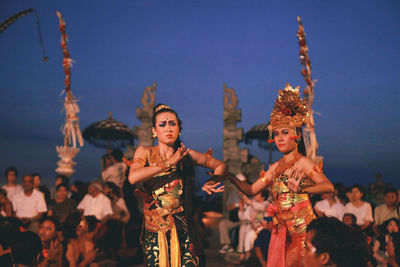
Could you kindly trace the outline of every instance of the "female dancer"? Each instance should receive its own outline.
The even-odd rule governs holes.
[[[144,208],[144,232],[143,245],[145,256],[146,266],[174,267],[199,265],[199,251],[194,251],[193,236],[189,234],[190,229],[187,222],[188,217],[183,211],[189,212],[182,199],[192,196],[186,191],[191,189],[188,183],[191,179],[187,177],[193,164],[212,169],[215,175],[224,175],[226,171],[226,164],[212,157],[210,153],[203,154],[186,148],[181,142],[179,138],[182,129],[180,120],[177,113],[167,105],[159,104],[154,108],[152,135],[158,139],[158,146],[150,147],[138,147],[135,153],[128,178],[130,183],[134,184],[142,182],[145,193]],[[223,191],[223,187],[218,187],[219,183],[209,181],[201,188],[209,194]],[[189,204],[190,200],[184,202]]]
[[[318,194],[335,191],[332,185],[316,163],[299,153],[299,145],[302,141],[301,128],[308,117],[307,109],[299,94],[298,86],[295,90],[287,83],[285,90],[280,90],[271,115],[269,128],[270,136],[269,142],[275,142],[280,152],[284,154],[281,160],[271,165],[266,172],[262,171],[258,180],[252,185],[242,182],[232,174],[228,175],[229,180],[240,190],[248,195],[254,195],[268,187],[271,198],[271,203],[267,209],[273,217],[274,227],[270,243],[267,266],[275,267],[292,266],[300,266],[300,253],[305,241],[306,227],[315,217],[309,198],[307,193]]]

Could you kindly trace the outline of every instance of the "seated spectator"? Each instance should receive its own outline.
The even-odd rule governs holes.
[[[13,266],[18,266],[31,267],[37,266],[40,254],[42,251],[42,243],[39,237],[36,233],[29,231],[25,232],[20,232],[15,234],[11,243],[11,251],[13,262]]]
[[[49,207],[49,210],[48,215],[51,216],[55,216],[59,219],[60,223],[64,222],[67,216],[77,211],[77,205],[76,201],[67,197],[68,193],[67,185],[65,184],[59,184],[56,188],[56,197],[51,203]]]
[[[82,211],[84,216],[94,215],[99,221],[105,220],[110,217],[113,213],[110,199],[105,196],[102,191],[103,191],[102,185],[98,182],[91,182],[88,188],[88,192],[78,206],[78,210]]]
[[[23,191],[19,192],[13,197],[12,202],[15,213],[16,216],[21,219],[25,227],[34,232],[38,232],[39,221],[43,215],[47,210],[45,200],[43,194],[37,190],[34,190],[33,185],[33,177],[30,175],[24,175],[22,179],[22,183]]]
[[[41,177],[39,173],[34,173],[33,175],[32,173],[33,181],[34,189],[35,189],[43,193],[45,198],[46,203],[47,207],[50,203],[51,197],[50,192],[47,186],[45,185],[41,185]]]
[[[7,197],[8,197],[11,202],[12,200],[14,195],[19,192],[23,190],[22,189],[21,185],[17,184],[17,174],[18,176],[17,170],[13,167],[8,167],[5,172],[5,176],[7,183],[7,184],[2,186],[3,189],[7,191]]]
[[[339,182],[334,184],[335,194],[336,199],[342,203],[343,205],[346,204],[346,191],[345,186],[341,183]]]
[[[38,267],[55,267],[62,266],[63,248],[59,238],[59,231],[61,230],[59,222],[56,217],[46,217],[41,220],[39,231],[39,236],[42,242],[43,252],[39,259]]]
[[[78,203],[80,203],[88,191],[88,186],[87,184],[79,180],[74,182],[70,189],[71,191],[71,196],[70,198],[75,200]]]
[[[102,224],[93,239],[97,252],[94,262],[100,266],[118,266],[117,258],[118,251],[122,245],[122,232],[123,226],[121,222],[115,219],[111,219],[106,222]]]
[[[378,263],[383,266],[387,265],[387,256],[388,254],[386,250],[386,247],[388,243],[390,236],[395,233],[399,233],[399,222],[396,218],[392,218],[388,220],[387,220],[379,226],[379,233],[381,233],[377,237],[373,245],[373,256]]]
[[[67,186],[68,189],[69,183],[69,178],[67,176],[59,174],[59,175],[56,176],[55,183],[54,187],[50,188],[50,196],[53,201],[56,197],[56,189],[59,184],[63,184]],[[68,198],[71,197],[71,192],[68,192]]]
[[[80,213],[76,212],[77,213],[70,214],[66,219],[63,225],[64,249],[65,253],[65,257],[67,266],[73,267],[80,266],[86,266],[93,262],[93,261],[96,256],[96,251],[95,253],[93,242],[87,239],[86,234],[88,230],[88,225],[86,219]]]
[[[122,151],[118,149],[114,149],[111,154],[110,157],[110,161],[105,161],[108,163],[107,164],[102,172],[102,176],[103,182],[112,182],[118,186],[120,188],[122,188],[123,183],[126,177],[126,175],[127,165],[123,162],[122,157],[123,159],[123,153]]]
[[[11,248],[11,243],[12,241],[19,232],[19,229],[22,224],[19,219],[18,219],[14,217],[0,217],[0,266],[5,267],[11,267],[12,265]]]
[[[343,220],[342,218],[343,223],[350,227],[352,227],[357,226],[356,221],[357,223],[357,219],[355,215],[351,213],[345,213],[343,216]]]
[[[351,213],[355,215],[357,219],[357,225],[358,225],[364,230],[365,230],[371,226],[373,221],[371,205],[367,202],[363,201],[362,199],[364,192],[364,188],[360,185],[353,185],[350,192],[351,192],[349,196],[350,198],[350,202],[346,204],[344,209],[344,213]]]
[[[267,206],[267,202],[265,202],[264,195],[260,192],[252,198],[248,198],[247,196],[243,195],[239,204],[239,218],[241,222],[239,233],[239,240],[237,248],[237,252],[243,253],[241,258],[238,260],[245,261],[250,257],[254,242],[256,240],[258,232],[262,229],[262,221],[264,212]]]
[[[224,254],[228,252],[234,252],[232,241],[229,234],[231,230],[236,228],[236,227],[240,226],[240,221],[238,216],[239,206],[239,194],[236,188],[230,190],[226,201],[226,205],[223,211],[223,217],[219,223],[219,231],[221,248],[218,253]],[[237,176],[242,181],[246,180],[242,173]]]
[[[399,267],[400,265],[400,235],[399,233],[395,233],[391,235],[388,241],[386,248],[388,256],[388,260],[387,262],[389,267]]]
[[[340,220],[344,219],[343,218],[344,212],[344,205],[335,197],[335,193],[331,192],[333,193],[328,193],[322,194],[322,200],[316,203],[314,208],[316,212],[319,217],[325,216],[329,216],[334,217]]]
[[[111,217],[124,223],[128,223],[130,216],[130,214],[127,208],[124,199],[120,198],[121,191],[119,187],[112,182],[106,182],[104,186],[104,192],[106,196],[110,198],[112,206],[113,213]]]
[[[13,208],[12,203],[7,197],[7,191],[3,190],[5,189],[0,188],[0,217],[5,217],[12,216],[13,212]]]
[[[267,262],[269,245],[271,236],[271,233],[273,229],[272,217],[264,217],[264,220],[262,222],[263,229],[258,233],[257,238],[254,243],[254,247],[252,251],[252,254],[249,259],[245,263],[245,267],[262,267],[266,266]]]
[[[395,218],[399,219],[399,208],[397,205],[398,194],[396,189],[392,188],[387,188],[384,192],[384,199],[385,203],[376,207],[374,210],[374,230],[375,234],[378,234],[377,229],[379,225],[380,225],[387,220],[391,218]]]
[[[322,217],[314,220],[308,225],[305,243],[305,247],[302,252],[302,262],[303,266],[317,267],[322,266],[330,266],[345,267],[349,266],[356,267],[363,267],[367,266],[368,258],[368,247],[365,236],[361,231],[354,230],[333,217]]]

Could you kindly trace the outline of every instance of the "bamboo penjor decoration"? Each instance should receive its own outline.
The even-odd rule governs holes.
[[[306,123],[303,135],[304,140],[307,152],[307,157],[318,163],[322,163],[322,157],[317,155],[318,144],[316,138],[315,129],[314,112],[312,108],[314,99],[314,82],[311,76],[311,64],[308,53],[308,48],[305,37],[305,32],[300,17],[297,17],[297,19],[299,26],[297,34],[299,41],[300,48],[299,52],[300,62],[304,66],[301,71],[307,85],[303,92],[305,100],[309,115],[309,118]]]
[[[65,110],[65,123],[63,127],[64,141],[64,146],[57,146],[56,149],[61,160],[57,163],[59,167],[55,170],[59,174],[63,174],[69,177],[74,173],[74,167],[77,163],[72,160],[80,150],[77,146],[77,140],[82,148],[83,144],[83,138],[79,126],[79,118],[76,114],[80,112],[77,100],[73,95],[71,91],[71,74],[70,69],[72,66],[73,61],[70,57],[70,54],[67,47],[67,43],[68,39],[66,33],[66,24],[60,12],[56,12],[59,19],[59,26],[61,34],[61,47],[64,58],[62,63],[65,75],[65,81],[64,79],[65,88],[61,94],[65,93],[64,112]]]

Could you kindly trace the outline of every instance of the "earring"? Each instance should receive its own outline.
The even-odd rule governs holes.
[[[154,132],[152,136],[154,140],[156,137],[157,139],[157,134],[155,133]]]
[[[181,132],[179,132],[179,136],[181,136]]]

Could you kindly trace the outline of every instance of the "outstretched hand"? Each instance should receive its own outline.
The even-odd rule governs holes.
[[[187,155],[190,151],[190,149],[187,149],[183,143],[182,143],[180,147],[177,150],[171,157],[169,160],[169,162],[171,165],[175,165],[178,164],[181,159]]]
[[[205,183],[202,188],[203,191],[210,195],[213,193],[217,193],[225,191],[224,190],[224,186],[220,186],[221,184],[221,182],[220,182],[209,181]],[[219,186],[221,187],[218,187]]]
[[[296,193],[300,192],[300,184],[301,180],[304,176],[304,173],[301,171],[297,169],[294,169],[291,174],[288,178],[288,183],[287,188]]]

